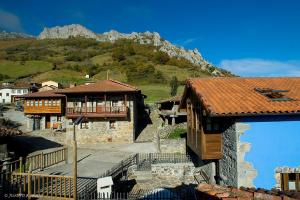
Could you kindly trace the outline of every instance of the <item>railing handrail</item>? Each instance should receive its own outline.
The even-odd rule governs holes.
[[[34,173],[30,173],[30,176],[36,176],[45,177],[60,178],[73,178],[73,176],[61,175],[52,175],[46,174]],[[28,176],[28,172],[21,172],[23,173],[17,172],[12,172],[12,175],[15,175]]]

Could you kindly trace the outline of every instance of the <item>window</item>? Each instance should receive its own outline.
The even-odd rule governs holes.
[[[110,122],[109,120],[109,129],[116,129],[116,121],[115,120],[111,120]]]
[[[0,93],[0,96],[2,96],[2,93]]]
[[[42,100],[39,100],[39,106],[42,106]]]
[[[37,108],[38,104],[38,100],[33,101],[35,102],[35,105]]]
[[[206,131],[212,131],[210,132],[220,131],[221,127],[220,128],[220,123],[218,119],[207,117],[206,119],[205,128],[206,126]]]
[[[49,102],[48,100],[45,100],[44,103],[45,106],[48,106]]]
[[[30,100],[30,106],[34,106],[34,101],[32,100]]]
[[[6,93],[6,96],[9,96],[9,93]]]
[[[19,90],[18,88],[17,93],[19,93],[20,95],[21,91],[20,88]]]
[[[30,106],[30,101],[28,99],[26,102],[26,106]]]
[[[16,90],[14,89],[12,89],[12,94],[15,94],[16,92]]]
[[[60,122],[61,122],[61,116],[57,116],[57,121]]]
[[[281,176],[281,189],[287,191],[300,191],[300,173],[282,173]]]
[[[28,91],[29,90],[25,89],[24,88],[23,93],[27,93]]]
[[[5,99],[3,99],[2,102],[5,103]]]
[[[263,95],[269,99],[269,100],[274,101],[293,101],[293,99],[288,97],[283,94],[290,91],[288,90],[276,90],[268,88],[255,88],[255,91]]]
[[[117,100],[113,100],[112,103],[113,108],[114,107],[118,106],[118,101]]]
[[[89,122],[87,121],[83,122],[82,122],[80,126],[81,129],[89,129]]]

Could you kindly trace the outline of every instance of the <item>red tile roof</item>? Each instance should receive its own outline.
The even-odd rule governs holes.
[[[31,93],[26,94],[22,95],[20,95],[17,97],[24,98],[30,98],[45,97],[65,97],[65,95],[61,94],[57,94],[57,92],[56,94],[57,90],[49,90],[51,91],[46,91]]]
[[[84,93],[103,92],[136,92],[140,91],[140,90],[133,86],[123,83],[113,80],[104,80],[94,83],[93,83],[86,85],[82,85],[70,88],[59,90],[59,93]]]
[[[216,185],[212,185],[204,183],[200,183],[197,187],[196,198],[199,199],[220,200],[246,200],[261,199],[268,200],[266,199],[275,200],[283,200],[287,199],[291,200],[298,199],[300,198],[300,193],[298,192],[286,192],[273,189],[273,190],[258,189],[252,188],[242,188],[238,189],[233,187]]]
[[[183,100],[185,99],[190,88],[196,94],[199,99],[204,105],[210,116],[225,116],[254,115],[277,114],[300,114],[300,77],[290,78],[246,78],[229,77],[225,78],[208,78],[188,79],[186,85]],[[292,101],[274,101],[256,91],[255,88],[269,88],[275,90],[287,90],[287,92],[282,93],[286,97],[293,99]]]

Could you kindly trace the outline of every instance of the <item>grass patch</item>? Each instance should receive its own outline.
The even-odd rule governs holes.
[[[84,75],[79,72],[64,69],[62,70],[56,70],[43,73],[35,77],[34,78],[34,82],[41,82],[49,80],[52,80],[60,83],[66,86],[69,86],[70,83],[83,83],[85,80]]]
[[[168,139],[173,139],[184,138],[186,136],[187,130],[188,129],[182,128],[179,128],[175,129],[173,132],[172,131],[168,137]]]
[[[51,63],[44,61],[27,61],[23,63],[19,61],[14,61],[0,60],[0,69],[1,73],[7,75],[12,78],[15,78],[24,77],[40,73],[44,72],[49,71],[53,68],[52,63]]]
[[[169,98],[170,96],[170,86],[167,84],[149,84],[147,85],[137,85],[138,88],[141,89],[143,94],[147,95],[147,97],[145,100],[146,103],[154,103],[159,100]],[[184,87],[185,86],[179,86],[177,93],[178,95],[183,93]]]

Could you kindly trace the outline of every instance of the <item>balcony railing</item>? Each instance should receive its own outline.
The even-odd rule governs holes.
[[[75,115],[73,116],[80,115],[98,116],[104,116],[102,117],[109,116],[126,116],[127,114],[127,110],[128,110],[126,106],[97,106],[95,107],[67,107],[66,112],[67,115],[70,116]]]

